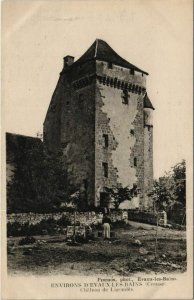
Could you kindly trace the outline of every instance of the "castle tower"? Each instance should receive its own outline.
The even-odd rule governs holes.
[[[152,115],[153,107],[147,95],[146,88],[146,78],[148,73],[131,64],[122,58],[104,41],[97,39],[87,51],[75,62],[73,56],[65,56],[64,61],[64,66],[52,98],[44,123],[44,143],[49,150],[56,152],[62,150],[64,162],[67,169],[69,185],[77,187],[80,191],[84,191],[86,200],[89,205],[102,206],[109,206],[109,196],[106,192],[106,187],[111,188],[118,186],[137,188],[138,193],[130,203],[125,203],[131,208],[139,207],[146,210],[152,206],[149,196],[149,192],[152,188],[153,174],[153,132]]]

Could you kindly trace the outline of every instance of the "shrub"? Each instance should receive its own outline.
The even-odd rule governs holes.
[[[131,228],[131,225],[127,224],[124,220],[118,220],[116,221],[111,223],[112,227],[115,228]]]
[[[19,245],[23,245],[34,244],[36,241],[34,237],[30,237],[28,236],[24,238],[23,238],[19,241]]]
[[[7,225],[7,236],[29,236],[38,235],[53,234],[59,231],[61,229],[58,227],[62,227],[62,228],[66,227],[71,224],[70,220],[65,216],[62,217],[62,218],[58,220],[54,220],[53,218],[50,218],[46,220],[42,220],[38,223],[36,224],[29,224],[29,222],[23,223],[25,224],[20,224],[17,222],[12,223],[8,222]]]
[[[60,219],[56,221],[56,224],[61,226],[66,227],[71,225],[71,222],[68,217],[63,215],[61,219],[60,217]]]
[[[10,223],[8,221],[7,228],[7,235],[10,236],[22,236],[31,235],[30,232],[30,228],[29,223],[19,224],[18,222]]]

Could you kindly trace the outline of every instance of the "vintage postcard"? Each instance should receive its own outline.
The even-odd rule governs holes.
[[[49,299],[193,299],[193,188],[192,184],[193,82],[193,34],[193,2],[189,0],[152,0],[62,1],[4,0],[2,4],[2,189],[1,219],[2,223],[1,263],[2,269],[2,300]]]

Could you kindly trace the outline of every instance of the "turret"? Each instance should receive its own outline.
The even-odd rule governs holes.
[[[154,108],[149,98],[148,97],[147,92],[144,97],[144,126],[153,126],[153,112]]]

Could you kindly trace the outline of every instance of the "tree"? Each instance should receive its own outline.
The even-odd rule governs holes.
[[[153,197],[156,211],[163,210],[167,211],[168,217],[180,213],[181,215],[184,210],[185,212],[186,202],[186,165],[185,160],[183,160],[171,168],[171,170],[162,177],[154,181],[153,191],[149,195]],[[183,218],[180,214],[179,219]],[[178,219],[178,216],[175,218]]]
[[[6,148],[11,150],[14,155],[12,159],[12,163],[14,167],[12,179],[8,182],[7,187],[7,212],[29,212],[28,208],[30,207],[34,208],[36,205],[36,193],[35,188],[33,184],[33,173],[32,171],[34,164],[37,164],[37,169],[41,167],[41,161],[40,157],[42,156],[42,150],[43,150],[41,142],[40,143],[32,142],[32,139],[24,139],[23,137],[19,137],[16,142],[12,140],[8,141],[10,146]],[[36,163],[38,159],[38,164]]]
[[[173,173],[172,175],[174,182],[174,192],[176,197],[176,201],[182,205],[184,208],[186,205],[186,164],[185,160],[181,160],[183,161],[175,165],[172,169],[173,169]]]
[[[67,174],[63,164],[61,154],[50,154],[45,151],[41,143],[39,143],[31,147],[21,147],[19,152],[17,148],[15,152],[15,165],[14,176],[7,186],[7,200],[8,212],[50,212],[60,210],[61,204],[69,201],[67,194]]]
[[[171,192],[169,187],[170,185],[169,180],[171,179],[167,176],[165,176],[158,179],[159,180],[154,180],[153,189],[151,193],[148,195],[152,196],[152,197],[154,201],[154,207],[156,211],[165,210],[166,210],[166,208],[172,205],[173,202],[174,204],[174,198],[172,194],[171,196]]]
[[[118,209],[121,203],[126,200],[131,200],[133,198],[136,191],[136,188],[129,189],[128,187],[117,187],[113,188],[106,188],[105,190],[110,196],[113,201],[114,208],[117,209]]]
[[[37,210],[46,211],[56,211],[61,210],[61,205],[69,202],[67,184],[67,173],[64,165],[62,159],[61,153],[55,154],[50,154],[44,151],[43,155],[43,159],[41,163],[41,167],[34,166],[34,178],[33,186],[36,188],[37,202],[38,205]]]

